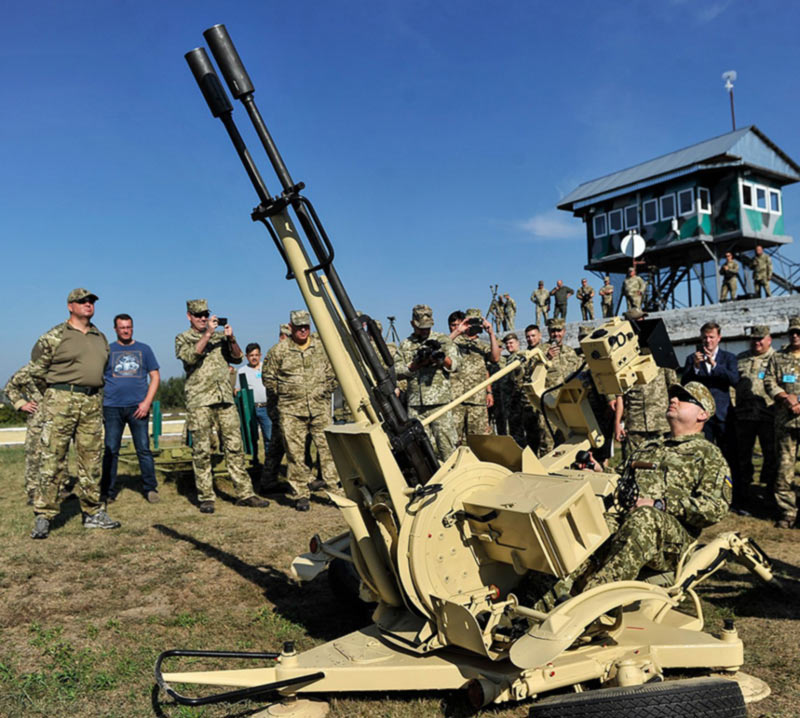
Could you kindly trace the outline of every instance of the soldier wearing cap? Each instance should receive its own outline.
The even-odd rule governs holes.
[[[210,315],[206,299],[187,300],[187,316],[191,328],[175,337],[175,355],[182,362],[186,376],[184,392],[187,412],[187,425],[192,434],[192,459],[200,511],[204,513],[214,513],[215,503],[211,458],[212,454],[211,436],[217,426],[220,430],[227,470],[237,496],[236,505],[263,507],[269,505],[268,501],[255,496],[250,478],[246,470],[239,418],[234,402],[229,365],[242,363],[243,354],[230,325],[226,324],[222,332],[216,332],[219,324],[217,315]]]
[[[610,281],[610,276],[606,275],[604,277],[604,285],[598,292],[601,297],[601,304],[602,314],[604,318],[611,318],[613,315],[613,298],[614,288]]]
[[[776,406],[775,435],[778,464],[774,495],[778,507],[779,515],[776,527],[790,529],[797,521],[797,498],[793,486],[797,453],[800,442],[800,353],[800,316],[790,316],[788,329],[789,343],[779,351],[775,352],[768,363],[764,381],[765,392],[774,400]]]
[[[754,472],[752,457],[756,436],[759,441],[763,458],[761,481],[768,487],[770,498],[773,492],[777,467],[775,441],[775,404],[773,398],[767,393],[764,384],[768,364],[775,352],[771,345],[770,327],[765,325],[756,325],[751,328],[751,348],[737,356],[739,377],[735,390],[736,396],[734,429],[736,434],[737,462],[734,485],[734,505],[741,510],[746,510],[752,498],[749,494]]]
[[[628,271],[627,276],[623,283],[623,295],[626,300],[628,310],[635,309],[641,309],[644,294],[647,285],[643,279],[637,275],[635,268],[631,267]]]
[[[731,300],[736,300],[738,280],[739,264],[733,257],[732,253],[729,251],[725,253],[725,263],[721,266],[719,271],[723,278],[720,295],[720,302],[726,301],[729,295]]]
[[[770,283],[773,272],[773,267],[771,258],[765,254],[761,245],[756,245],[755,252],[751,266],[753,275],[754,291],[756,297],[760,299],[762,287],[767,297],[771,297]]]
[[[283,439],[280,427],[280,419],[277,404],[277,396],[273,393],[267,392],[267,414],[271,424],[271,430],[269,442],[265,450],[265,460],[260,485],[260,493],[264,494],[277,493],[284,493],[289,487],[285,481],[279,480],[278,476],[284,453]],[[281,323],[279,327],[279,333],[278,344],[287,340],[291,337],[291,330],[288,323]]]
[[[564,382],[580,365],[581,361],[576,352],[573,348],[563,343],[565,328],[565,322],[563,318],[554,318],[547,322],[549,341],[543,348],[546,358],[549,362],[545,383],[545,389],[550,389]],[[541,412],[540,417],[542,436],[540,455],[548,454],[559,443],[563,440],[558,432],[555,438],[549,429],[545,416]]]
[[[50,521],[58,515],[60,509],[59,492],[65,478],[65,462],[70,441],[74,438],[78,470],[77,493],[80,501],[84,528],[118,529],[120,523],[111,519],[106,512],[100,498],[103,448],[103,423],[102,400],[103,375],[109,354],[109,346],[105,336],[91,323],[98,296],[82,287],[70,292],[67,298],[68,320],[54,327],[39,338],[31,353],[30,376],[33,381],[46,384],[41,407],[43,428],[41,436],[40,479],[34,491],[34,527],[31,538],[44,539],[49,535]]]
[[[674,570],[684,552],[699,536],[703,529],[716,523],[726,516],[732,497],[732,483],[729,468],[720,450],[703,436],[703,425],[715,413],[715,402],[708,388],[697,382],[690,382],[684,386],[673,384],[669,390],[670,401],[666,416],[670,429],[669,437],[645,443],[640,449],[632,453],[625,465],[622,474],[634,472],[638,488],[638,497],[630,512],[622,516],[620,526],[598,560],[602,567],[593,573],[585,584],[586,590],[603,583],[636,579],[642,568],[647,567],[659,571]]]
[[[515,318],[517,310],[516,302],[510,297],[508,293],[503,294],[504,302],[504,306],[503,310],[504,314],[504,318],[503,327],[505,331],[513,331],[515,328]]]
[[[580,307],[583,320],[594,320],[594,307],[593,303],[594,293],[594,289],[588,284],[588,280],[584,278],[581,281],[581,285],[577,291],[576,297],[580,302]]]
[[[307,310],[295,310],[290,313],[290,338],[272,347],[265,357],[262,369],[262,380],[267,391],[269,404],[273,396],[277,407],[280,428],[287,460],[287,479],[295,498],[295,508],[299,511],[309,511],[311,491],[325,489],[336,491],[338,487],[338,475],[323,431],[331,422],[331,399],[335,386],[335,377],[323,345],[310,331],[311,316]],[[310,435],[315,445],[320,465],[321,479],[315,478],[305,463],[306,439]]]
[[[448,319],[450,338],[457,347],[459,354],[458,370],[450,374],[451,390],[454,399],[488,378],[490,363],[498,362],[502,353],[494,331],[490,323],[482,317],[479,309],[471,308],[464,312],[458,311],[451,313]],[[466,444],[466,437],[471,434],[490,434],[488,409],[494,406],[494,398],[493,385],[484,390],[472,395],[452,411],[459,444]],[[490,344],[478,338],[481,330],[486,331],[490,339]],[[473,325],[469,320],[477,320]]]
[[[459,369],[459,351],[447,335],[432,331],[434,324],[432,309],[428,305],[420,304],[413,307],[411,322],[413,333],[399,345],[395,359],[396,376],[400,380],[407,380],[408,417],[422,419],[453,399],[450,382],[451,373]],[[425,427],[434,449],[434,453],[440,461],[446,460],[456,448],[457,436],[452,412],[448,412]]]
[[[550,292],[545,288],[543,280],[539,280],[537,289],[532,292],[530,299],[534,303],[536,312],[536,320],[537,324],[543,325],[547,324],[550,305]]]

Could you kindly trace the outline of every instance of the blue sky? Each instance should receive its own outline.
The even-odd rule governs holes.
[[[489,305],[489,285],[497,283],[519,301],[519,323],[532,319],[531,291],[540,277],[551,287],[558,277],[577,288],[586,258],[583,224],[554,205],[579,183],[729,131],[731,116],[720,73],[735,68],[737,125],[755,124],[796,160],[800,160],[800,78],[796,37],[800,5],[755,1],[502,2],[394,0],[305,2],[103,1],[52,2],[7,0],[4,4],[2,147],[0,181],[4,305],[11,308],[0,360],[0,381],[24,363],[37,336],[66,317],[65,298],[71,288],[85,285],[100,296],[95,321],[113,340],[111,318],[120,311],[134,315],[136,337],[153,345],[165,377],[181,373],[173,352],[173,337],[186,328],[185,299],[207,296],[213,311],[228,316],[242,344],[257,339],[266,349],[301,298],[262,227],[249,221],[256,197],[220,123],[210,116],[182,55],[203,42],[202,30],[225,22],[256,86],[256,100],[294,178],[303,181],[337,249],[337,267],[356,306],[381,319],[394,314],[404,336],[413,303],[431,303],[440,329],[451,309]],[[240,105],[234,114],[272,192],[278,188]],[[800,235],[800,191],[792,186],[784,192],[787,233]],[[786,253],[800,261],[795,245]]]

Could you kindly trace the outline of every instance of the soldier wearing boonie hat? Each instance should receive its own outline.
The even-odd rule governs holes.
[[[561,317],[553,317],[548,321],[547,326],[549,336],[548,343],[543,347],[546,358],[550,361],[545,380],[545,388],[549,389],[565,381],[568,376],[580,366],[581,361],[575,350],[563,342],[565,327],[565,320]],[[542,415],[540,414],[541,420],[540,424],[541,430],[540,455],[548,453],[565,440],[560,431],[556,431],[556,437],[552,436]]]
[[[770,327],[766,325],[755,325],[750,328],[750,348],[737,356],[739,379],[736,388],[736,401],[734,430],[737,444],[737,461],[734,485],[734,504],[740,513],[752,513],[753,503],[757,497],[750,494],[754,475],[753,452],[757,436],[763,459],[760,475],[761,482],[767,485],[771,504],[777,470],[777,453],[775,443],[775,402],[763,387],[768,364],[775,352],[771,345]]]
[[[778,519],[775,525],[779,528],[792,528],[797,520],[797,499],[793,484],[795,480],[795,466],[797,450],[800,445],[800,414],[795,413],[799,401],[800,387],[800,316],[795,315],[789,318],[788,327],[788,344],[772,356],[767,366],[764,382],[765,392],[775,400],[776,410],[775,428],[778,464],[774,495],[778,510]]]

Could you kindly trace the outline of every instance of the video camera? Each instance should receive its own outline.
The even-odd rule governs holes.
[[[476,336],[483,331],[483,320],[479,317],[470,317],[467,319],[468,327],[464,333],[468,336]]]
[[[414,357],[414,363],[418,365],[426,365],[430,364],[441,365],[446,357],[445,353],[441,348],[441,343],[435,339],[427,339],[417,351]]]

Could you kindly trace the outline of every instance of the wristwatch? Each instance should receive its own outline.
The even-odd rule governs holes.
[[[662,499],[656,499],[654,502],[653,506],[658,510],[665,511],[665,501]]]

